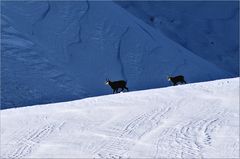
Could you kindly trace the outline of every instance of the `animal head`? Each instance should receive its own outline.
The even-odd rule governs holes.
[[[108,85],[109,85],[110,80],[108,79],[106,79],[105,84]]]
[[[167,80],[170,81],[171,81],[171,77],[169,76],[167,76]]]

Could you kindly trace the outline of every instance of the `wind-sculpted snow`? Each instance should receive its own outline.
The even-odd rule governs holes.
[[[23,106],[36,104],[58,102],[111,93],[111,89],[104,84],[105,79],[116,80],[127,80],[130,91],[152,88],[164,87],[169,85],[166,76],[184,75],[188,83],[224,78],[232,76],[229,73],[206,61],[172,41],[142,21],[133,16],[117,5],[112,2],[76,1],[40,1],[28,2],[2,1],[1,23],[2,30],[1,35],[1,81],[2,85],[1,90],[1,108],[6,108]]]
[[[227,70],[235,75],[239,75],[239,1],[168,1],[117,1],[115,2],[134,15],[158,30],[162,32],[171,39],[182,45],[184,47],[190,50],[195,54],[214,64],[223,69]]]
[[[234,78],[209,82],[170,87],[166,88],[143,91],[132,92],[84,99],[70,102],[42,105],[37,105],[29,107],[1,110],[1,157],[4,158],[239,158],[239,78]]]

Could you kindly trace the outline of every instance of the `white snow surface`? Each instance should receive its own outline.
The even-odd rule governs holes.
[[[30,107],[16,108],[1,110],[1,157],[5,158],[129,158],[219,158],[239,158],[239,78],[234,78],[207,82],[183,85],[165,88],[156,89],[117,94],[90,98],[68,102],[44,105],[37,105]]]

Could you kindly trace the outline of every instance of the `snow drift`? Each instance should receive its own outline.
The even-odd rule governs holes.
[[[12,109],[1,110],[1,157],[6,158],[239,158],[239,78],[235,78],[194,84],[190,84],[165,88],[103,96],[68,102]]]
[[[172,75],[184,74],[188,83],[229,77],[232,75],[192,53],[143,22],[127,12],[116,4],[112,2],[72,1],[56,2],[58,1],[37,1],[11,2],[4,1],[0,3],[2,8],[1,21],[1,44],[2,48],[1,79],[1,107],[5,108],[30,105],[44,103],[58,102],[111,93],[111,89],[104,85],[105,79],[118,80],[122,79],[128,81],[128,86],[131,91],[143,89],[161,87],[169,85],[165,76]]]

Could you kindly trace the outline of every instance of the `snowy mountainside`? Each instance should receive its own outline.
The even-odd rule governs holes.
[[[134,15],[138,17],[153,27],[162,32],[168,37],[194,53],[210,62],[215,64],[219,67],[232,73],[235,75],[239,75],[239,1],[117,1],[115,2]]]
[[[128,81],[128,86],[131,91],[135,90],[168,86],[169,84],[165,76],[182,74],[185,76],[188,83],[230,77],[231,73],[226,72],[189,51],[146,24],[112,2],[74,1],[2,1],[1,6],[2,11],[1,18],[1,61],[1,108],[5,108],[55,102],[64,101],[111,93],[111,89],[103,84],[106,78],[117,80],[122,79]]]
[[[178,86],[125,93],[89,98],[68,102],[43,105],[37,105],[29,107],[7,109],[1,111],[1,157],[6,158],[239,158],[239,78],[233,78]]]

